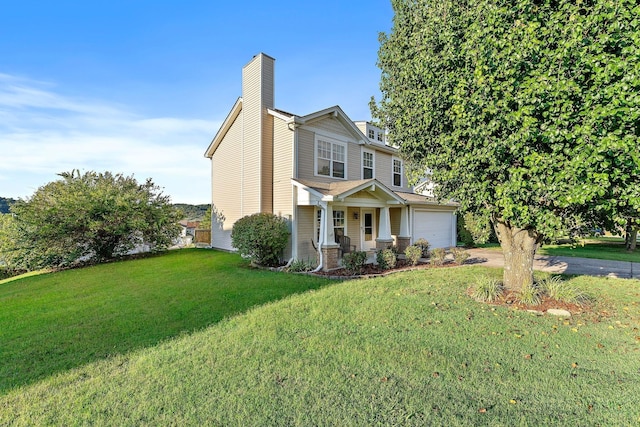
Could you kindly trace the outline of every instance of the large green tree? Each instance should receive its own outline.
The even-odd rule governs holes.
[[[27,268],[68,265],[78,260],[100,262],[124,255],[141,245],[148,245],[151,250],[166,249],[179,234],[179,211],[171,205],[169,196],[163,194],[150,178],[140,185],[133,177],[119,174],[88,172],[81,175],[78,171],[60,174],[61,179],[42,186],[27,200],[17,202],[12,208],[15,221],[16,237],[16,250],[29,255],[25,261]]]
[[[533,256],[543,239],[580,224],[621,215],[635,215],[640,209],[640,162],[638,154],[640,103],[640,8],[635,0],[587,0],[581,1],[535,0],[392,0],[395,15],[391,33],[382,35],[378,62],[382,72],[381,85],[382,99],[372,106],[373,114],[388,128],[390,141],[398,145],[416,179],[429,167],[438,197],[459,200],[462,210],[489,216],[505,254],[504,285],[514,290],[533,282]]]

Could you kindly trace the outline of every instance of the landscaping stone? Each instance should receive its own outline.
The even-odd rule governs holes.
[[[545,312],[550,315],[565,317],[571,317],[571,313],[569,311],[561,309],[549,309]]]
[[[527,311],[536,315],[536,316],[540,316],[544,315],[544,312],[543,312],[539,310],[528,309]]]

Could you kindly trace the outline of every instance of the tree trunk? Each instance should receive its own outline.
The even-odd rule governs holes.
[[[502,248],[505,261],[503,277],[503,284],[506,289],[516,291],[533,284],[533,266],[534,256],[538,245],[542,240],[542,236],[533,229],[525,229],[514,227],[500,220],[495,220],[494,225],[498,239]]]
[[[627,229],[627,231],[625,240],[625,244],[627,251],[635,251],[635,250],[637,246],[637,241],[638,229]]]

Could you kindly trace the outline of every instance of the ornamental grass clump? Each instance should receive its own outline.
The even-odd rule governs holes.
[[[469,257],[470,256],[468,252],[462,248],[455,247],[450,249],[450,251],[453,256],[455,264],[462,265]]]
[[[441,266],[444,264],[446,255],[446,250],[443,248],[436,248],[430,251],[430,263],[435,266]]]
[[[482,302],[489,303],[497,301],[504,291],[503,285],[499,280],[491,278],[486,276],[481,276],[477,281],[474,288],[471,297],[477,301]]]
[[[417,265],[419,261],[422,256],[422,248],[415,245],[412,245],[407,247],[404,252],[406,259],[409,264],[413,266]]]
[[[577,304],[581,305],[587,303],[591,300],[590,296],[564,282],[560,276],[553,276],[544,279],[538,284],[542,291],[543,291],[551,298],[558,301]]]
[[[287,269],[288,272],[307,272],[313,270],[314,267],[312,263],[308,261],[297,259],[290,264],[290,265]]]
[[[427,240],[423,238],[419,238],[414,242],[414,246],[416,246],[420,248],[422,252],[422,257],[427,258],[429,255],[429,250],[430,244]]]
[[[520,303],[527,305],[539,305],[542,301],[544,291],[540,287],[535,284],[531,284],[533,285],[523,286],[518,294],[517,299]]]

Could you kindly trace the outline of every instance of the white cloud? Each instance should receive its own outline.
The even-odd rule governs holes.
[[[120,172],[126,175],[134,174],[139,181],[150,177],[170,195],[175,202],[206,203],[209,199],[209,165],[203,154],[221,122],[175,117],[143,117],[124,107],[94,100],[72,98],[54,91],[44,83],[0,74],[0,197],[27,197],[38,187],[57,178],[56,173],[73,169]]]

